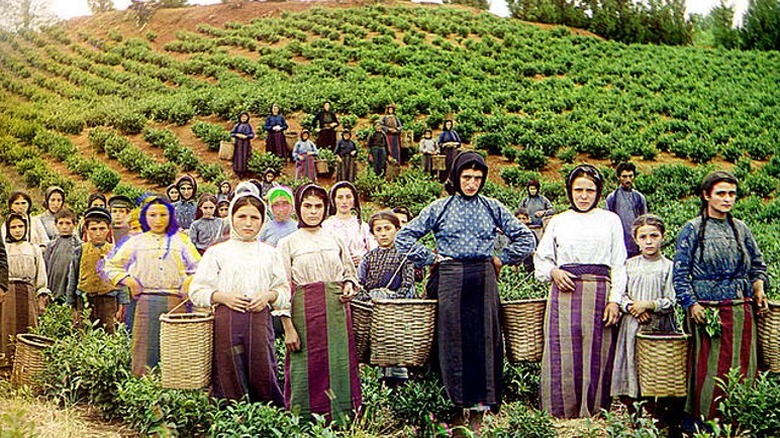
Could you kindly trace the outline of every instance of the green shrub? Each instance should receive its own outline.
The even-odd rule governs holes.
[[[99,166],[90,174],[90,179],[98,190],[105,193],[107,192],[111,192],[121,179],[120,174],[109,167],[104,165]]]
[[[113,130],[103,127],[96,127],[89,131],[88,137],[91,145],[96,152],[100,153],[105,152],[105,145],[108,140],[116,135]]]
[[[411,168],[403,171],[393,182],[383,184],[373,196],[374,201],[388,208],[400,205],[408,206],[413,215],[417,215],[423,208],[438,197],[442,190],[442,186],[439,182],[434,180],[420,168]]]
[[[205,122],[196,122],[191,128],[194,135],[204,141],[207,145],[209,150],[218,151],[221,141],[230,141],[230,132],[221,125],[218,125]]]
[[[22,175],[28,187],[38,187],[44,179],[48,176],[51,171],[44,161],[37,157],[36,157],[34,158],[26,159],[18,162],[16,166],[17,172]]]
[[[133,147],[131,142],[127,139],[123,137],[117,135],[113,135],[105,140],[104,145],[106,155],[110,158],[116,159],[119,155],[124,149],[129,147]]]
[[[538,172],[525,170],[518,166],[513,166],[509,167],[504,167],[499,174],[506,184],[515,187],[522,187],[530,181],[535,180],[540,181],[541,176]]]
[[[745,380],[736,369],[731,369],[723,380],[718,379],[718,384],[725,393],[725,397],[719,400],[718,409],[723,415],[724,423],[731,423],[736,430],[748,432],[749,436],[761,438],[775,437],[780,429],[780,380],[777,376],[766,373],[761,373],[753,380]]]
[[[270,168],[276,171],[277,175],[281,175],[284,169],[284,159],[281,158],[270,152],[261,153],[253,150],[248,165],[248,170],[257,174],[261,174],[266,170]]]
[[[132,172],[138,173],[147,166],[155,164],[154,159],[136,147],[133,146],[124,148],[118,155],[117,158],[121,165]]]
[[[502,133],[491,132],[493,133],[486,133],[477,135],[471,142],[474,143],[474,147],[479,150],[484,150],[493,155],[497,155],[501,154],[505,147],[509,146],[509,142]]]
[[[433,373],[428,373],[421,377],[410,380],[404,385],[394,388],[390,392],[387,403],[394,416],[405,424],[420,427],[430,426],[431,422],[436,423],[449,420],[453,412],[454,406],[450,400],[439,378]]]
[[[126,196],[130,199],[135,201],[139,199],[144,193],[144,191],[138,188],[124,183],[119,183],[113,190],[113,194],[118,196],[121,195]]]
[[[501,153],[508,161],[513,162],[516,160],[520,153],[520,150],[511,145],[503,148]]]
[[[775,178],[762,172],[755,172],[748,175],[745,178],[740,188],[746,194],[751,194],[763,198],[769,197],[778,187],[778,180]]]
[[[71,306],[63,304],[59,304],[55,302],[48,305],[43,314],[39,317],[38,326],[33,329],[32,333],[56,339],[63,339],[75,335],[77,332],[72,321],[71,314]]]
[[[79,155],[72,155],[65,161],[69,171],[84,178],[88,178],[91,174],[101,163],[94,159],[89,159]]]
[[[548,159],[545,155],[542,150],[531,147],[527,147],[522,150],[518,151],[517,162],[520,167],[525,170],[539,170],[547,164]]]
[[[570,164],[574,162],[577,156],[577,152],[575,148],[571,147],[567,147],[560,150],[557,154],[557,158],[558,158],[565,163],[569,163]]]
[[[210,182],[217,184],[227,178],[221,165],[217,163],[202,163],[197,167],[197,171],[203,181]]]
[[[631,157],[629,153],[624,149],[620,148],[615,148],[610,152],[609,157],[610,160],[613,165],[616,165],[622,162],[628,162]]]
[[[153,184],[160,186],[166,186],[172,184],[176,177],[178,170],[175,164],[169,162],[165,163],[159,163],[152,161],[145,165],[140,173],[141,177]]]
[[[506,301],[532,299],[545,298],[549,290],[549,284],[540,282],[533,277],[533,272],[527,273],[521,268],[508,268],[501,271],[499,286],[499,298]]]
[[[502,422],[500,417],[489,417],[487,421],[483,432],[484,436],[488,436],[496,438],[513,438],[517,437],[540,438],[553,438],[557,436],[556,430],[552,421],[552,417],[545,411],[533,409],[521,403],[516,402],[507,404],[502,407],[503,416],[506,420]]]
[[[126,110],[119,110],[110,116],[110,124],[121,133],[127,135],[133,135],[141,133],[144,128],[146,123],[146,119],[143,114],[131,109]]]
[[[145,141],[158,148],[166,148],[180,143],[174,132],[168,129],[160,129],[148,127],[143,130],[143,137]]]
[[[312,431],[310,423],[289,411],[266,404],[252,403],[243,400],[241,401],[223,402],[218,409],[211,409],[209,436],[222,438],[238,436],[255,437],[301,437],[309,435]]]
[[[375,196],[386,182],[384,178],[375,174],[370,166],[366,166],[358,175],[354,183],[356,188],[363,198],[368,201],[373,201]]]
[[[329,174],[333,174],[338,166],[338,160],[336,155],[331,151],[327,149],[320,149],[318,152],[318,159],[326,161],[328,165]]]

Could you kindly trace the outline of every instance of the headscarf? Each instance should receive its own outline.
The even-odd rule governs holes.
[[[457,193],[466,198],[472,198],[463,194],[460,184],[460,177],[463,170],[474,167],[483,172],[483,179],[477,192],[474,196],[478,195],[483,188],[487,180],[488,174],[488,168],[483,157],[479,154],[473,151],[463,151],[458,154],[454,161],[450,170],[450,174],[449,179],[445,185],[445,189],[452,195]]]
[[[329,210],[328,206],[329,202],[328,192],[322,187],[313,183],[307,183],[298,188],[295,193],[295,209],[298,220],[298,228],[314,228],[319,227],[328,216]],[[301,213],[301,206],[304,198],[312,195],[322,199],[325,207],[323,212],[323,216],[319,223],[313,226],[308,225],[303,221]]]
[[[236,194],[231,201],[229,209],[229,213],[227,218],[230,232],[230,238],[236,240],[249,242],[257,240],[257,236],[261,230],[259,228],[258,231],[255,235],[248,237],[241,236],[235,229],[233,223],[233,217],[237,208],[236,205],[240,199],[249,198],[256,200],[259,204],[259,210],[262,220],[265,221],[266,213],[267,209],[265,204],[260,197],[250,191],[244,191],[244,192]]]
[[[179,200],[181,200],[181,195],[176,184],[176,183],[169,185],[166,189],[166,195],[168,198],[170,202],[176,202]],[[179,194],[179,198],[177,201],[173,201],[170,196],[170,192],[174,189],[176,189],[176,190]]]
[[[248,112],[244,111],[242,111],[238,116],[238,123],[249,123],[250,118],[251,118]],[[246,122],[242,122],[241,117],[243,116],[246,115],[247,117],[247,118]]]
[[[46,189],[44,196],[44,200],[43,205],[46,210],[49,211],[49,201],[51,196],[55,193],[60,193],[62,197],[64,206],[65,194],[64,190],[60,187],[56,186],[51,186]]]
[[[99,192],[96,192],[89,195],[87,206],[91,207],[94,201],[99,199],[103,201],[103,202],[106,206],[108,205],[107,200],[105,195]]]
[[[602,194],[603,186],[603,177],[596,167],[588,164],[583,164],[574,168],[568,175],[566,183],[567,197],[573,210],[579,212],[587,212],[593,209],[597,206]],[[585,177],[590,180],[593,181],[596,186],[597,192],[593,204],[586,210],[580,210],[576,205],[573,199],[572,187],[575,180],[580,177]]]
[[[190,201],[195,198],[198,190],[197,183],[193,176],[187,174],[179,178],[176,182],[176,186],[179,191],[180,195],[180,201]],[[181,188],[180,188],[182,184],[188,182],[192,185],[193,190],[192,195],[189,199],[185,199],[182,194]]]
[[[277,172],[272,168],[267,168],[263,173],[263,181],[261,182],[265,182],[266,180],[266,178],[269,173],[274,175],[275,178],[277,176]]]
[[[353,196],[354,200],[353,209],[357,214],[358,222],[361,222],[361,210],[358,192],[356,188],[353,184],[348,181],[340,181],[335,184],[331,189],[329,195],[330,200],[329,205],[330,215],[333,215],[337,213],[336,202],[336,193],[338,189],[343,188],[348,188],[351,192]]]
[[[238,184],[234,192],[234,197],[242,193],[251,192],[254,196],[261,197],[261,191],[257,184],[256,184],[251,181],[243,181]]]
[[[274,204],[277,199],[281,198],[285,198],[291,203],[289,204],[294,204],[294,199],[292,191],[288,187],[284,186],[277,186],[270,189],[267,194],[268,202],[269,206]]]
[[[222,180],[218,185],[218,194],[221,194],[222,192],[221,190],[223,185],[227,185],[228,187],[228,191],[227,195],[229,195],[232,190],[232,186],[229,180]]]
[[[17,213],[10,213],[7,217],[5,223],[6,239],[5,239],[7,243],[13,243],[27,240],[26,237],[28,233],[29,225],[28,220],[24,216]],[[21,220],[25,226],[25,230],[24,234],[20,239],[16,239],[11,236],[10,229],[10,224],[12,220]]]
[[[145,199],[145,204],[142,206],[139,219],[143,232],[149,231],[150,227],[147,221],[146,216],[147,212],[151,205],[159,204],[165,206],[169,214],[169,222],[165,233],[169,236],[172,236],[178,232],[179,226],[176,220],[174,206],[167,200],[169,199],[159,196],[151,196]]]

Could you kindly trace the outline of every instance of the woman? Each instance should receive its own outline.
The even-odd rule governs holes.
[[[64,206],[65,196],[65,191],[61,188],[56,186],[52,186],[47,188],[44,194],[44,200],[43,204],[45,211],[36,217],[44,227],[49,240],[54,240],[58,235],[58,231],[56,225],[55,214]]]
[[[314,161],[316,156],[318,156],[318,149],[316,145],[309,140],[310,134],[308,130],[303,130],[300,135],[300,139],[294,146],[292,157],[296,164],[296,179],[308,178],[309,181],[314,182],[316,181],[316,170]]]
[[[357,168],[356,158],[357,154],[357,145],[352,139],[352,134],[350,130],[344,130],[342,133],[342,139],[338,141],[334,152],[337,157],[338,161],[337,180],[351,182],[355,180]]]
[[[401,149],[401,139],[400,135],[402,130],[402,125],[395,113],[395,104],[389,104],[386,108],[385,113],[380,120],[383,132],[386,134],[388,143],[389,154],[395,162],[402,164]]]
[[[317,124],[318,134],[316,142],[317,148],[324,148],[333,151],[336,145],[336,137],[335,128],[340,125],[336,114],[332,111],[330,102],[325,101],[322,108],[315,116],[315,121]]]
[[[357,190],[354,185],[346,181],[340,181],[332,187],[329,195],[330,201],[330,217],[323,222],[322,227],[340,239],[348,249],[353,263],[357,267],[365,254],[378,246],[367,223],[362,221],[360,203]]]
[[[279,157],[284,159],[287,155],[287,145],[285,137],[285,132],[288,128],[287,122],[282,114],[281,114],[279,105],[273,104],[271,108],[271,114],[266,119],[264,125],[264,129],[267,133],[266,142],[266,152],[270,152]]]
[[[450,119],[444,120],[444,124],[438,140],[440,149],[445,156],[445,162],[446,170],[440,174],[440,180],[443,181],[446,177],[455,158],[458,154],[462,143],[460,138],[456,131],[453,130],[454,122]]]
[[[173,204],[179,201],[180,199],[180,194],[177,186],[175,183],[170,185],[166,188],[166,195],[171,203]]]
[[[233,198],[230,208],[230,240],[216,245],[208,249],[198,267],[190,288],[190,297],[195,305],[207,307],[215,304],[214,357],[211,392],[213,397],[239,401],[245,395],[250,402],[269,402],[282,407],[283,397],[277,379],[277,363],[274,345],[274,334],[269,306],[277,310],[289,310],[290,291],[285,269],[275,249],[258,241],[257,237],[263,224],[266,212],[264,202],[250,192],[245,192]]]
[[[541,239],[544,218],[553,215],[555,211],[551,201],[544,196],[540,194],[540,183],[536,180],[530,180],[526,186],[528,195],[521,202],[520,207],[527,209],[528,216],[531,222],[528,226],[534,232],[538,239]]]
[[[10,213],[16,213],[24,218],[26,225],[23,240],[30,242],[38,246],[43,250],[46,248],[50,240],[43,225],[38,217],[32,217],[30,213],[32,205],[32,199],[26,192],[20,191],[16,191],[11,193],[8,200],[8,209]],[[7,237],[7,230],[4,226],[0,232],[4,241]]]
[[[736,200],[738,181],[731,173],[716,170],[705,177],[700,187],[701,208],[700,215],[684,224],[678,236],[674,260],[674,287],[678,301],[688,314],[689,332],[693,333],[693,353],[690,357],[689,389],[685,410],[696,418],[712,419],[716,413],[716,399],[723,395],[716,381],[724,378],[730,367],[736,367],[744,378],[751,379],[756,376],[757,367],[755,313],[764,314],[769,310],[765,290],[768,286],[767,266],[750,230],[745,223],[732,217],[731,211]],[[713,318],[712,309],[718,310],[721,332],[719,336],[706,334],[705,327]]]
[[[627,282],[625,266],[626,254],[623,238],[622,225],[618,216],[597,206],[603,187],[603,178],[594,166],[580,164],[568,175],[566,185],[571,209],[554,216],[540,242],[534,257],[535,275],[540,281],[553,282],[545,316],[545,337],[541,379],[542,407],[557,418],[589,417],[597,414],[603,408],[608,409],[610,404],[610,388],[617,331],[614,327],[619,319],[619,303]]]
[[[255,135],[254,130],[249,123],[249,115],[246,111],[239,114],[239,122],[235,124],[230,133],[230,137],[234,138],[235,144],[233,158],[233,170],[239,178],[244,178],[247,174],[248,168],[248,164],[251,154],[251,141]]]
[[[299,222],[299,230],[281,240],[278,245],[279,252],[294,289],[290,316],[282,318],[288,354],[285,366],[285,406],[307,417],[313,414],[321,414],[332,420],[344,421],[361,406],[362,400],[350,311],[347,303],[357,292],[356,272],[346,247],[331,233],[322,229],[321,224],[327,216],[328,194],[322,187],[312,184],[305,184],[296,191],[295,206]]]

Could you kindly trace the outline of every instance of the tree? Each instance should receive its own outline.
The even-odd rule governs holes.
[[[735,11],[733,5],[725,0],[721,0],[720,4],[712,9],[709,14],[709,22],[715,46],[730,49],[738,48],[740,45],[740,40],[739,31],[733,27],[733,20]]]
[[[749,49],[770,50],[780,50],[780,0],[749,0],[748,7],[744,17],[744,26],[742,30],[742,38],[744,46]]]
[[[490,5],[488,0],[443,0],[443,3],[448,4],[460,4],[480,9],[487,10]]]
[[[56,23],[58,19],[51,11],[47,0],[0,0],[0,27],[15,32],[36,30]]]
[[[114,10],[113,0],[88,0],[89,7],[93,14],[98,14]]]

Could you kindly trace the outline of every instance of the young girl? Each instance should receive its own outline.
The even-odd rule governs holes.
[[[352,134],[350,130],[344,130],[342,133],[341,138],[336,145],[334,152],[338,159],[339,164],[337,174],[337,180],[354,181],[357,169],[356,165],[357,147],[356,143],[352,139]]]
[[[318,151],[317,147],[313,142],[309,140],[310,134],[309,130],[303,130],[300,135],[300,140],[295,143],[292,156],[296,164],[296,171],[295,175],[296,179],[308,178],[312,182],[316,182],[316,171],[314,163],[314,157],[318,156]]]
[[[136,302],[133,326],[132,341],[132,373],[139,378],[159,363],[159,316],[171,310],[186,298],[186,286],[195,271],[200,255],[190,241],[179,234],[173,206],[161,197],[152,197],[143,205],[140,215],[140,221],[144,232],[129,239],[106,261],[104,271],[106,276],[115,286],[127,286]]]
[[[368,224],[362,222],[360,204],[357,189],[350,182],[342,181],[332,187],[330,193],[330,214],[335,214],[324,221],[322,227],[341,240],[348,249],[353,263],[357,267],[365,253],[377,246],[377,242],[372,236]]]
[[[17,334],[27,332],[28,327],[36,327],[39,313],[43,311],[47,293],[47,275],[44,260],[40,247],[25,240],[27,233],[27,217],[13,211],[8,217],[5,223],[5,244],[8,258],[8,289],[5,293],[0,288],[0,367],[10,365],[10,361],[13,354],[13,346],[11,342]]]
[[[234,400],[247,396],[251,402],[271,402],[281,407],[284,399],[276,377],[276,360],[270,306],[277,310],[289,310],[290,290],[284,266],[275,249],[259,242],[257,236],[263,224],[266,212],[263,202],[249,191],[235,196],[230,207],[230,240],[209,248],[199,265],[190,288],[190,295],[194,304],[200,306],[215,306],[214,365],[212,369],[212,397]]]
[[[58,233],[55,216],[60,209],[64,206],[65,197],[65,193],[62,188],[55,186],[49,186],[44,193],[44,200],[43,205],[46,211],[35,217],[40,221],[44,228],[49,239],[53,240],[57,237]]]
[[[228,180],[225,180],[219,183],[219,192],[217,195],[217,200],[220,202],[224,200],[229,203],[231,197],[232,191],[232,186]]]
[[[40,247],[41,251],[45,249],[50,241],[42,222],[36,217],[31,216],[32,201],[30,196],[26,192],[20,191],[15,191],[10,196],[8,200],[8,208],[11,213],[15,213],[23,217],[26,225],[23,240],[30,242]],[[7,236],[7,228],[3,227],[0,231],[4,240]]]
[[[628,278],[627,287],[620,301],[620,308],[623,314],[617,341],[611,389],[611,396],[619,397],[629,410],[633,412],[633,403],[640,395],[637,373],[635,349],[636,336],[639,331],[668,333],[677,331],[674,313],[675,294],[673,284],[673,263],[661,253],[661,245],[664,239],[665,227],[663,220],[656,215],[646,214],[637,218],[632,227],[633,237],[640,249],[640,255],[631,258],[626,261],[626,269]]]
[[[260,187],[261,191],[261,195],[263,199],[267,199],[268,192],[274,187],[277,187],[279,184],[275,180],[277,176],[276,171],[272,168],[267,168],[263,174],[263,179]]]
[[[419,144],[419,150],[422,155],[422,165],[425,173],[433,174],[432,161],[432,156],[439,154],[439,146],[437,140],[432,137],[432,132],[430,129],[426,129],[423,136]]]
[[[192,224],[189,234],[190,239],[201,255],[202,255],[211,244],[215,242],[223,225],[223,220],[215,217],[215,212],[217,204],[217,198],[209,194],[204,194],[200,199],[198,205],[198,210],[195,217],[196,219]]]
[[[360,262],[358,270],[358,278],[365,292],[361,294],[361,298],[388,299],[413,298],[415,294],[414,283],[414,275],[412,263],[406,260],[404,256],[396,251],[394,240],[396,233],[401,227],[398,217],[391,211],[380,211],[372,216],[368,224],[372,234],[379,245],[367,253]]]
[[[357,360],[349,308],[346,304],[356,293],[357,280],[354,266],[343,243],[330,233],[322,229],[321,224],[327,215],[328,195],[322,187],[312,184],[305,184],[296,191],[295,202],[296,212],[299,219],[299,230],[279,241],[278,249],[294,289],[290,314],[282,318],[288,352],[285,368],[285,404],[287,409],[297,409],[304,418],[315,413],[324,415],[330,419],[341,420],[359,408],[362,402]]]
[[[175,217],[179,227],[186,232],[190,227],[195,218],[198,210],[197,206],[198,204],[195,198],[197,193],[197,183],[191,175],[184,175],[178,179],[176,184],[180,197],[179,201],[173,204],[175,211]]]

